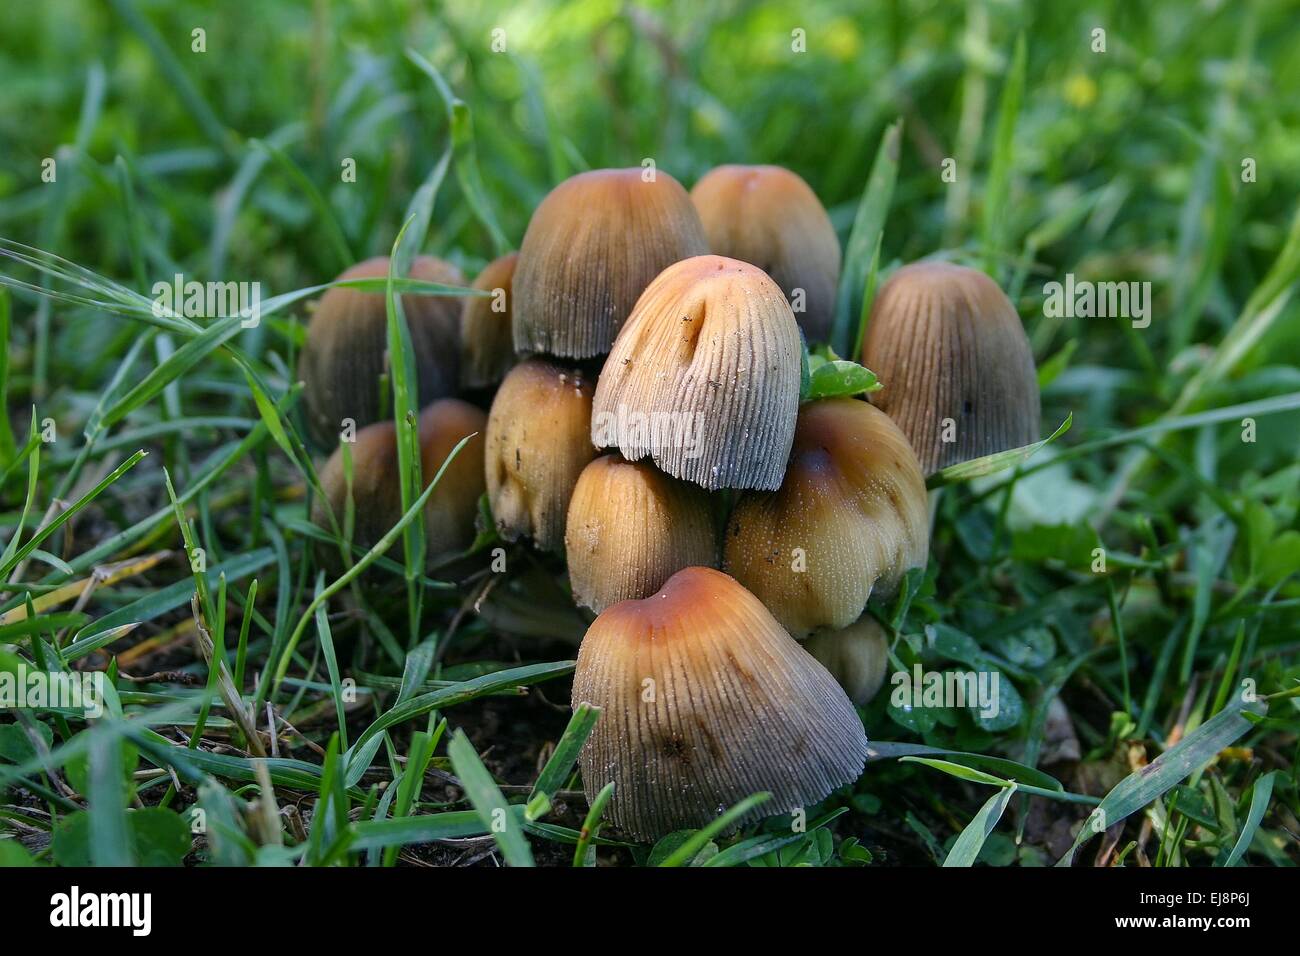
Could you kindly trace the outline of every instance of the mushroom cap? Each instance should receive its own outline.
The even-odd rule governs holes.
[[[391,420],[383,420],[359,429],[349,446],[352,462],[352,499],[354,506],[353,546],[368,549],[378,542],[402,516],[395,426]],[[343,527],[348,490],[344,470],[342,442],[331,455],[319,472],[321,488],[339,526]],[[333,530],[324,503],[318,498],[312,508],[313,521],[328,532]],[[322,550],[322,554],[332,568],[338,558],[337,549]]]
[[[841,264],[841,248],[829,216],[812,189],[797,173],[775,165],[725,165],[714,168],[697,182],[690,195],[703,223],[711,252],[751,263],[766,271],[782,289],[809,341],[826,341],[829,337]],[[803,290],[802,303],[796,303],[796,288]]]
[[[859,621],[840,631],[818,630],[802,646],[821,663],[838,682],[855,705],[863,706],[872,700],[883,685],[888,667],[888,643],[882,627],[870,615],[864,615]]]
[[[569,500],[582,469],[597,455],[590,439],[592,385],[581,370],[535,358],[519,363],[507,374],[495,396],[488,416],[485,455],[487,489],[497,530],[506,541],[530,536],[539,549],[554,551],[562,550]]]
[[[389,370],[386,303],[384,294],[334,286],[323,294],[309,323],[297,374],[303,382],[307,425],[310,438],[324,448],[334,449],[345,419],[353,419],[359,429],[380,420],[381,377]],[[455,297],[405,294],[401,297],[414,354],[420,406],[455,392],[458,376],[458,320],[460,304]],[[464,278],[455,266],[429,255],[414,259],[409,278],[452,285],[463,285]],[[386,278],[389,267],[389,257],[377,257],[360,262],[337,277],[341,279]]]
[[[874,302],[863,350],[863,362],[878,375],[884,387],[872,396],[872,402],[889,414],[909,438],[927,476],[948,466],[1031,443],[1040,438],[1040,398],[1032,351],[1016,309],[996,283],[981,271],[940,261],[923,261],[900,268],[881,289]]]
[[[861,721],[836,681],[785,632],[755,597],[721,571],[694,567],[679,571],[652,597],[615,604],[594,621],[580,646],[571,702],[597,705],[603,710],[579,757],[584,786],[590,800],[611,780],[616,784],[607,811],[608,819],[639,840],[652,840],[674,830],[704,826],[733,804],[755,792],[770,791],[772,798],[744,817],[744,822],[810,805],[861,775],[868,745]]]
[[[578,174],[557,185],[534,211],[521,246],[514,288],[513,336],[516,350],[576,358],[607,354],[638,296],[662,269],[684,258],[706,252],[708,247],[699,218],[686,192],[673,177],[657,169],[651,182],[644,179],[642,168],[595,170]]]
[[[721,256],[705,255],[683,260],[664,270],[642,294],[602,369],[593,407],[592,441],[603,447],[615,446],[631,461],[650,455],[663,471],[707,488],[778,488],[792,440],[799,399],[801,346],[797,324],[781,289],[757,266]]]
[[[807,403],[801,408],[785,480],[777,492],[745,494],[737,503],[727,524],[723,567],[752,591],[793,635],[803,637],[820,627],[843,628],[859,619],[874,588],[887,597],[894,592],[907,569],[924,566],[928,556],[927,493],[919,464],[904,435],[883,412],[858,399],[840,398]]]
[[[422,479],[427,484],[432,481],[456,445],[467,436],[473,435],[456,457],[449,462],[437,488],[426,502],[425,524],[429,555],[436,558],[462,552],[472,545],[476,536],[475,520],[478,512],[478,502],[486,487],[483,466],[487,415],[480,408],[459,399],[449,398],[435,401],[422,411],[419,420]]]
[[[460,320],[460,387],[470,389],[490,387],[498,383],[515,363],[512,328],[512,285],[518,253],[511,253],[489,263],[474,281],[473,289],[494,293],[491,297],[466,297],[462,305]]]
[[[596,458],[581,472],[569,505],[565,538],[567,562],[575,602],[598,612],[622,600],[644,598],[657,591],[674,572],[691,565],[717,566],[717,545],[707,493],[697,486],[669,477],[646,462],[629,462],[616,453]]]

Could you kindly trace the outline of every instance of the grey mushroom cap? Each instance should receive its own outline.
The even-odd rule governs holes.
[[[513,290],[513,340],[517,351],[579,359],[607,354],[638,296],[662,269],[681,259],[706,252],[709,248],[697,213],[682,185],[664,171],[632,168],[594,170],[573,176],[557,186],[534,211],[520,249]]]
[[[1015,307],[992,279],[978,270],[938,261],[922,261],[899,269],[882,288],[873,305],[863,349],[863,363],[877,374],[884,387],[870,398],[898,424],[915,450],[926,476],[955,464],[1033,443],[1040,438],[1040,396],[1031,348]]]

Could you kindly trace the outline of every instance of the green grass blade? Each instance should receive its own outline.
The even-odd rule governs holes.
[[[1017,788],[1016,783],[1010,783],[988,799],[960,834],[943,862],[943,867],[968,867],[973,866],[986,840],[996,826]]]
[[[831,347],[841,356],[849,355],[853,323],[861,318],[873,252],[880,244],[898,173],[902,123],[900,119],[885,130],[859,203],[845,252],[837,294],[835,311],[830,337]]]
[[[1015,134],[1025,82],[1026,60],[1026,37],[1021,33],[1017,38],[1011,63],[1003,86],[989,172],[984,192],[981,242],[984,270],[997,280],[1006,250],[1006,224],[1009,218],[1010,185],[1016,152]]]
[[[521,820],[512,812],[503,795],[482,763],[472,744],[462,730],[457,730],[448,745],[448,751],[452,764],[469,800],[497,842],[507,863],[515,867],[534,867],[532,852],[524,833]]]

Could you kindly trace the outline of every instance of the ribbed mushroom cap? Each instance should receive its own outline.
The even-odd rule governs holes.
[[[582,471],[569,504],[565,541],[568,569],[575,602],[599,612],[622,600],[644,598],[657,591],[674,572],[692,565],[716,566],[717,546],[707,493],[697,486],[669,477],[646,462],[629,462],[616,453],[595,459]]]
[[[311,319],[300,359],[298,375],[304,383],[304,398],[309,435],[323,448],[337,446],[344,419],[353,419],[359,429],[380,419],[381,376],[389,370],[386,307],[384,294],[335,286],[322,296]],[[455,392],[458,378],[458,320],[460,305],[456,298],[408,294],[401,296],[414,354],[420,406]],[[414,259],[409,278],[451,285],[463,285],[464,279],[455,266],[427,255]],[[362,262],[341,274],[338,279],[386,278],[389,267],[388,257],[377,257]]]
[[[354,441],[347,444],[352,460],[352,499],[354,506],[353,546],[368,550],[386,534],[402,515],[395,425],[390,419],[358,429]],[[343,459],[343,444],[339,444],[319,473],[321,487],[340,529],[344,527],[348,492]],[[312,516],[318,526],[333,534],[333,528],[323,502],[318,499],[313,503]],[[321,549],[325,559],[332,567],[338,552]]]
[[[863,363],[878,375],[884,387],[872,396],[872,403],[886,411],[908,437],[927,476],[951,465],[1032,443],[1040,438],[1040,397],[1031,349],[1015,307],[991,278],[977,270],[937,261],[922,261],[899,269],[882,288],[874,301],[863,351]]]
[[[768,791],[773,797],[746,817],[747,821],[808,806],[861,775],[866,755],[866,734],[847,697],[826,670],[792,640],[755,597],[726,575],[708,568],[687,568],[675,574],[655,596],[616,604],[597,617],[581,643],[573,686],[572,705],[588,702],[603,711],[579,758],[585,790],[590,800],[611,780],[616,784],[606,816],[635,839],[651,840],[678,829],[703,827],[732,805],[755,792]]]
[[[919,465],[905,437],[883,412],[857,399],[841,398],[807,403],[801,408],[789,464],[782,487],[774,493],[748,493],[740,498],[727,524],[723,567],[752,591],[793,635],[802,637],[819,627],[844,628],[859,618],[874,588],[887,597],[895,591],[906,569],[924,566],[928,555],[927,493]]]
[[[791,444],[799,398],[801,346],[797,324],[782,291],[758,267],[726,257],[707,255],[684,260],[664,270],[640,297],[602,370],[593,407],[592,440],[602,447],[617,447],[630,461],[650,456],[663,471],[707,488],[778,488]]]
[[[496,385],[516,362],[512,330],[512,285],[518,253],[511,253],[489,263],[474,281],[473,288],[493,293],[491,297],[465,297],[460,319],[460,383],[463,388],[483,388]]]
[[[838,239],[827,212],[806,182],[792,171],[773,165],[722,165],[710,171],[693,188],[690,194],[704,226],[711,252],[751,263],[767,272],[791,301],[795,315],[810,342],[828,340],[841,264],[841,252]]]
[[[854,704],[863,706],[873,699],[883,685],[888,667],[888,644],[883,630],[873,618],[865,615],[859,621],[842,630],[818,630],[802,646],[820,662],[839,683]]]
[[[487,415],[480,409],[460,399],[442,399],[431,404],[421,413],[419,421],[422,478],[426,484],[432,481],[456,445],[466,436],[475,435],[450,462],[425,507],[425,525],[430,557],[437,558],[464,551],[474,542],[476,535],[475,523],[479,499],[485,490],[484,456]]]
[[[493,515],[500,535],[509,541],[529,536],[540,550],[562,550],[570,496],[583,468],[597,455],[590,439],[592,386],[580,370],[539,359],[530,359],[514,367],[503,380],[490,409],[486,435],[486,482]]]
[[[671,175],[656,170],[653,181],[644,181],[641,168],[592,170],[571,177],[554,188],[534,211],[521,246],[514,287],[513,335],[516,350],[580,359],[607,353],[639,295],[657,274],[672,263],[708,250],[702,226],[687,193]]]

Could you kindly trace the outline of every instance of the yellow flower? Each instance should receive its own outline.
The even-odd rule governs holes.
[[[1065,99],[1073,106],[1077,108],[1085,108],[1091,106],[1097,98],[1097,86],[1093,79],[1085,73],[1075,73],[1066,80],[1064,90]]]

